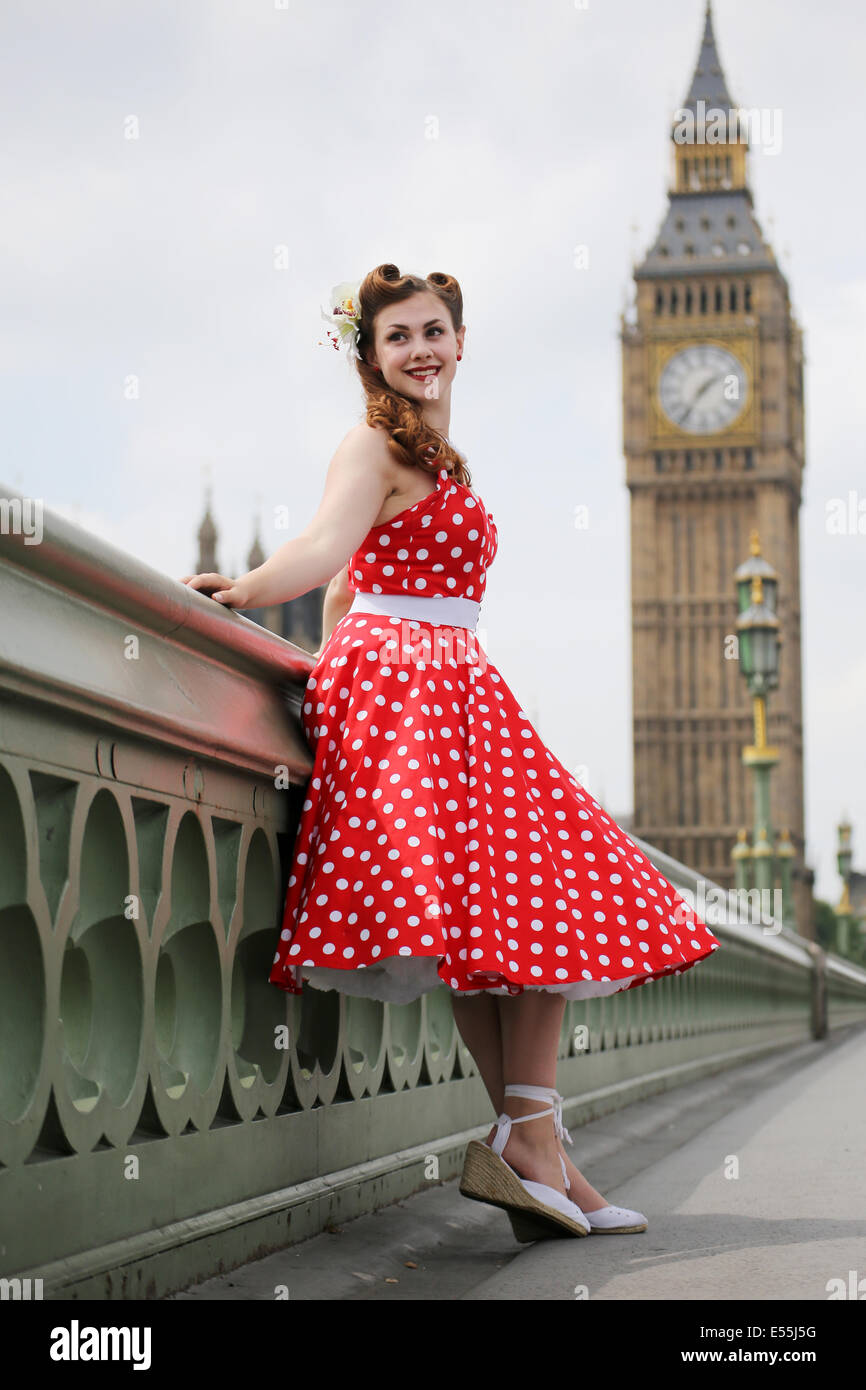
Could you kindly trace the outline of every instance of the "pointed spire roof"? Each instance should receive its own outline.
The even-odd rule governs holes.
[[[198,530],[198,539],[201,545],[213,545],[217,538],[217,529],[211,511],[212,498],[210,485],[205,490],[205,508],[204,515]]]
[[[248,553],[247,560],[248,569],[252,569],[261,566],[264,562],[266,557],[261,543],[258,520],[255,524],[255,532],[253,542]]]
[[[260,533],[261,521],[261,494],[257,495],[258,509],[253,518],[253,541],[248,553],[247,560],[248,569],[254,569],[264,563],[266,557],[262,546]]]
[[[746,180],[745,152],[749,149],[747,125],[730,95],[720,61],[713,26],[711,3],[707,3],[699,56],[686,100],[675,116],[672,129],[675,162],[673,187],[669,191],[668,206],[660,230],[642,262],[635,269],[634,278],[666,278],[688,272],[712,272],[774,269],[781,276],[775,256],[754,213],[752,196]],[[709,139],[704,149],[703,130],[716,124],[720,110],[727,118],[716,140]],[[689,168],[697,163],[696,155],[710,155],[711,171]],[[692,132],[684,141],[678,128],[689,127],[683,113],[690,113]]]
[[[220,568],[217,559],[217,549],[218,531],[211,510],[211,487],[209,483],[205,486],[205,511],[197,533],[198,544],[199,548],[196,569],[198,573],[211,572],[218,572]]]
[[[697,115],[699,99],[703,99],[705,109],[710,107],[728,109],[734,106],[722,69],[713,28],[711,6],[708,0],[705,15],[705,23],[698,60],[684,107]]]

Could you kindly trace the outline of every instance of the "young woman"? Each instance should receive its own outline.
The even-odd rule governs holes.
[[[315,760],[298,828],[279,944],[268,979],[296,995],[305,984],[402,1003],[442,984],[449,988],[456,1025],[477,1063],[498,1120],[484,1142],[469,1144],[460,1191],[506,1209],[518,1239],[645,1230],[643,1214],[609,1205],[566,1156],[555,1061],[566,1000],[604,995],[689,969],[720,944],[669,882],[547,748],[474,634],[487,573],[498,549],[498,532],[449,436],[452,387],[466,340],[461,289],[452,276],[438,272],[421,279],[386,263],[368,274],[357,289],[337,286],[333,341],[348,346],[366,396],[366,417],[345,436],[330,464],[320,507],[307,528],[256,569],[235,580],[213,574],[183,580],[237,610],[287,601],[333,578],[326,595],[323,640],[307,685],[302,720]]]

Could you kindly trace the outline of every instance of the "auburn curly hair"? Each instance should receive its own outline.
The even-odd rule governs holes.
[[[455,277],[442,272],[434,272],[424,278],[410,274],[401,274],[396,265],[388,263],[377,266],[364,277],[358,293],[360,313],[357,347],[359,356],[355,363],[366,397],[366,421],[368,425],[381,427],[389,434],[388,448],[399,461],[434,473],[446,466],[457,482],[471,487],[471,475],[464,458],[435,430],[423,420],[420,403],[389,387],[380,372],[366,361],[366,351],[373,346],[373,328],[377,314],[385,307],[410,298],[414,293],[429,291],[438,296],[447,307],[456,333],[462,326],[463,302],[461,289]]]

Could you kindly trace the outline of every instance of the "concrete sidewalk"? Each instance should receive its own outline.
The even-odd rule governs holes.
[[[633,1235],[599,1235],[518,1245],[503,1211],[462,1198],[455,1179],[326,1233],[174,1295],[175,1299],[274,1300],[278,1286],[286,1286],[290,1300],[735,1300],[827,1300],[834,1278],[849,1286],[850,1270],[866,1282],[866,1029],[858,1028],[651,1098],[572,1131],[574,1161],[611,1202],[637,1208],[649,1217],[648,1231]]]

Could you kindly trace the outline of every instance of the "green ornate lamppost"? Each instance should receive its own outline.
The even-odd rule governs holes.
[[[839,847],[837,853],[837,867],[843,882],[843,892],[839,903],[835,909],[837,922],[836,937],[836,948],[839,955],[846,956],[850,949],[853,912],[850,897],[850,879],[852,859],[851,836],[851,826],[846,817],[837,827],[839,838]]]
[[[735,571],[738,606],[737,628],[740,669],[753,699],[754,743],[742,750],[742,762],[752,769],[754,781],[754,817],[753,840],[749,848],[745,827],[741,829],[732,853],[738,889],[759,889],[762,903],[772,899],[778,858],[782,893],[782,919],[787,924],[793,923],[792,862],[796,852],[786,828],[774,847],[770,819],[770,771],[779,762],[779,750],[767,744],[766,701],[769,691],[778,688],[781,640],[777,612],[778,573],[761,555],[758,533],[754,528],[750,535],[750,558]]]

